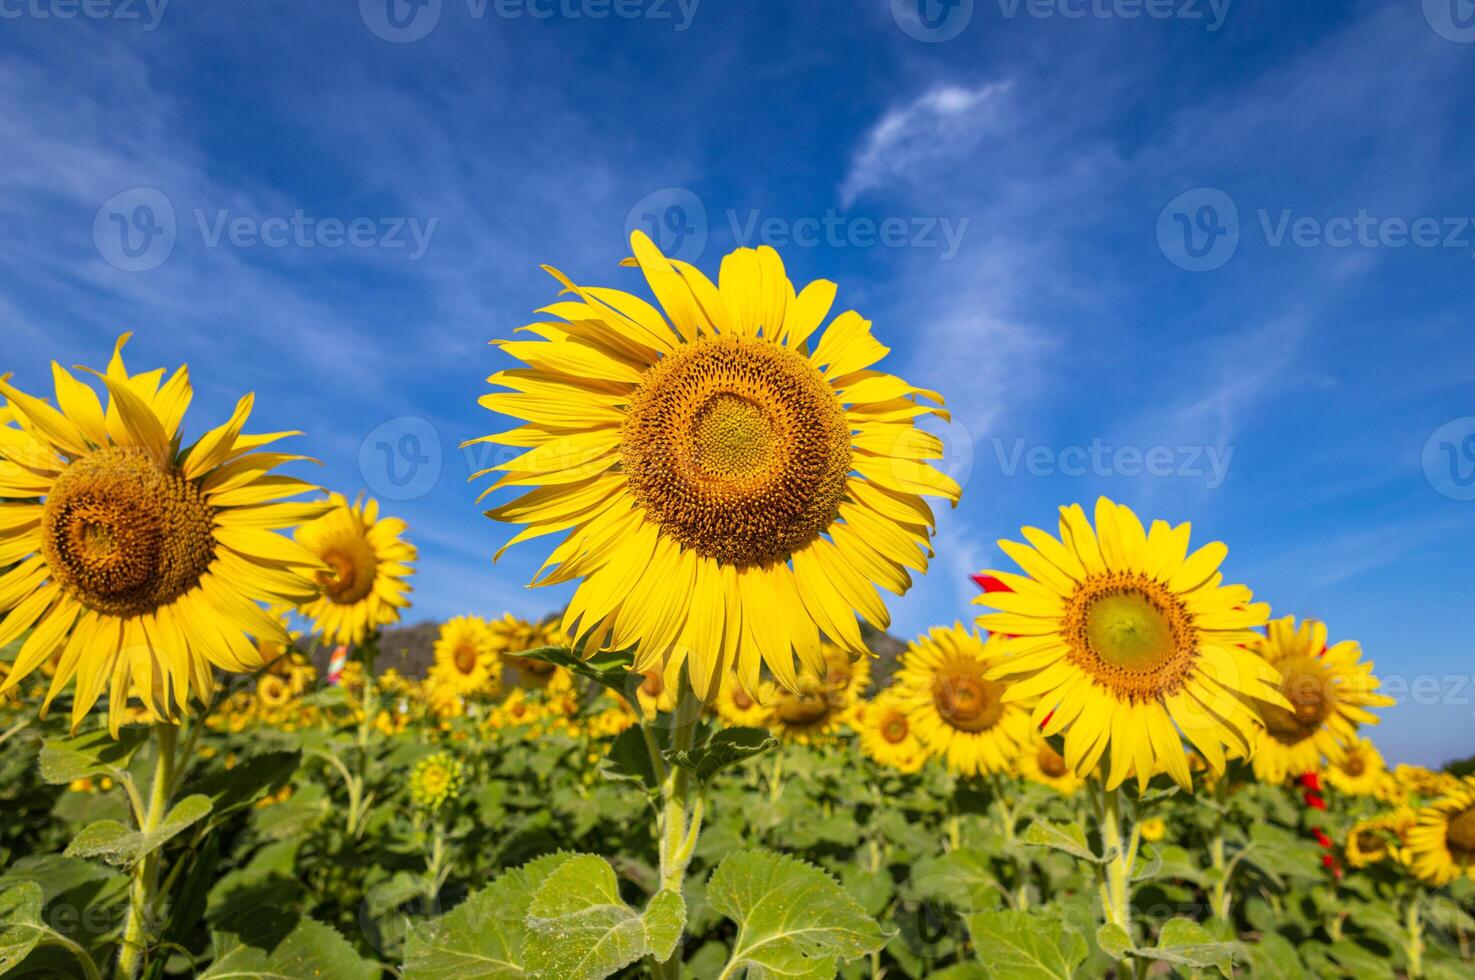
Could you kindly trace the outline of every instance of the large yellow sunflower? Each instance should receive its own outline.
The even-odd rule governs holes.
[[[881,765],[899,770],[904,773],[915,773],[923,767],[928,757],[928,752],[917,736],[907,711],[905,692],[893,687],[886,690],[865,706],[864,712],[859,714],[856,722],[861,748],[869,758]]]
[[[74,730],[107,689],[109,726],[115,734],[125,718],[130,691],[140,693],[147,719],[171,721],[194,697],[206,701],[215,689],[214,668],[246,673],[262,666],[254,638],[287,643],[286,631],[260,604],[295,604],[314,594],[310,575],[321,566],[316,557],[277,532],[322,513],[321,505],[286,500],[317,488],[296,479],[270,474],[276,466],[299,457],[258,451],[290,433],[242,435],[254,398],[243,396],[229,421],[182,450],[180,426],[193,395],[185,366],[166,379],[162,369],[129,375],[123,360],[124,333],[104,373],[92,372],[109,396],[106,411],[94,388],[53,362],[56,408],[0,380],[0,391],[9,401],[17,423],[0,429],[0,568],[12,566],[0,580],[0,648],[29,632],[1,689],[8,689],[59,653],[42,710],[75,678],[71,721]]]
[[[1000,540],[1000,546],[1027,573],[988,572],[1013,590],[985,593],[974,601],[1001,611],[980,616],[983,627],[1008,637],[1004,661],[991,674],[1016,678],[1007,699],[1039,699],[1032,721],[1048,736],[1064,730],[1066,762],[1083,776],[1109,751],[1108,790],[1134,774],[1142,788],[1160,770],[1188,789],[1192,782],[1180,730],[1218,773],[1224,770],[1226,746],[1245,755],[1260,726],[1257,717],[1236,696],[1242,693],[1279,701],[1277,673],[1243,646],[1258,638],[1252,629],[1268,620],[1268,608],[1243,585],[1223,586],[1219,569],[1228,549],[1217,541],[1189,553],[1190,525],[1154,521],[1149,531],[1132,511],[1103,497],[1096,504],[1094,529],[1080,504],[1061,508],[1060,539],[1032,526],[1021,530],[1028,544]]]
[[[440,691],[457,696],[493,695],[500,690],[501,663],[496,651],[494,638],[488,624],[479,618],[467,616],[451,619],[441,627],[434,648],[434,662],[429,671],[429,680]]]
[[[1291,775],[1320,769],[1322,758],[1338,763],[1360,724],[1377,724],[1379,719],[1366,708],[1394,704],[1394,699],[1375,693],[1381,682],[1371,674],[1373,663],[1361,661],[1361,647],[1354,641],[1343,641],[1328,648],[1326,624],[1309,619],[1297,626],[1291,615],[1271,622],[1265,635],[1256,634],[1252,647],[1275,671],[1274,683],[1282,696],[1281,703],[1250,700],[1265,725],[1253,747],[1252,762],[1257,779],[1276,784]]]
[[[1383,757],[1369,740],[1354,736],[1343,749],[1341,757],[1325,769],[1324,776],[1331,785],[1347,795],[1366,796],[1376,796],[1387,780],[1387,773]]]
[[[480,404],[528,424],[478,440],[530,451],[489,471],[502,476],[490,489],[531,486],[531,492],[488,512],[494,519],[527,525],[510,544],[551,533],[564,533],[533,585],[581,580],[562,622],[586,650],[638,647],[637,670],[672,661],[689,661],[692,685],[705,702],[714,699],[725,671],[736,670],[747,690],[757,690],[761,663],[790,691],[799,685],[794,655],[816,676],[824,671],[820,633],[859,657],[865,652],[855,612],[882,630],[890,620],[876,587],[902,595],[927,562],[934,519],[924,494],[958,501],[960,486],[925,461],[942,458],[942,442],[914,425],[921,415],[942,415],[941,397],[874,368],[887,352],[857,312],[843,312],[822,329],[835,297],[834,283],[814,281],[797,294],[772,248],[740,249],[724,258],[716,286],[695,267],[663,256],[639,231],[631,237],[634,259],[662,308],[619,290],[578,286],[549,268],[571,296],[542,310],[551,319],[523,328],[539,339],[502,342],[501,349],[528,366],[491,375],[490,383],[510,390],[485,395]]]
[[[966,775],[1006,772],[1034,734],[1028,705],[1008,696],[1010,684],[986,677],[1003,654],[1004,640],[993,636],[986,641],[960,624],[937,628],[913,642],[901,656],[895,679],[918,737],[932,755],[943,758],[950,769]]]
[[[1419,810],[1416,825],[1407,832],[1405,859],[1414,873],[1421,878],[1437,886],[1446,884],[1463,875],[1475,881],[1475,778],[1466,777],[1450,794]]]
[[[330,510],[320,518],[297,529],[296,540],[325,564],[326,570],[319,573],[320,595],[301,606],[301,611],[327,643],[357,645],[380,627],[399,621],[400,610],[408,606],[409,579],[417,551],[403,536],[407,525],[399,518],[380,518],[377,501],[371,499],[350,504],[343,495],[335,493],[329,497]]]

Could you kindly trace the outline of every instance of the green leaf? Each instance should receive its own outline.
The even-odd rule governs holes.
[[[95,966],[79,946],[47,925],[42,914],[44,895],[42,887],[34,881],[22,881],[0,890],[0,976],[9,976],[40,947],[49,946],[62,947],[75,959],[65,964],[69,972],[80,965],[92,976],[96,976]]]
[[[834,976],[838,962],[856,959],[881,949],[889,938],[873,918],[824,871],[796,858],[764,851],[745,851],[730,855],[717,867],[707,885],[707,901],[714,909],[740,926],[731,955],[730,967],[746,969],[753,980],[770,977],[825,978]]]
[[[209,798],[199,793],[187,797],[175,804],[158,827],[147,833],[133,830],[114,820],[99,821],[86,827],[76,835],[65,851],[67,857],[98,857],[110,864],[121,866],[133,865],[212,812]]]
[[[561,980],[600,980],[648,955],[650,948],[643,917],[622,900],[614,871],[604,858],[593,855],[578,855],[563,862],[546,878],[533,897],[527,920],[529,931],[524,942],[524,958],[527,972]]]
[[[664,962],[673,955],[680,941],[687,918],[686,902],[680,892],[670,889],[663,889],[652,897],[645,910],[643,918],[647,941],[648,954],[658,962]]]
[[[525,976],[523,953],[527,917],[535,891],[552,870],[570,858],[565,852],[547,855],[497,877],[490,885],[440,919],[416,927],[407,938],[402,980],[500,980]]]
[[[300,919],[287,913],[269,911],[256,914],[235,932],[216,933],[212,938],[214,960],[208,970],[199,975],[200,980],[282,980],[286,978],[333,978],[337,980],[376,980],[382,973],[377,966],[361,958],[343,936],[327,925],[311,919]]]
[[[247,756],[231,769],[220,768],[192,783],[190,789],[209,798],[216,818],[245,807],[283,788],[301,764],[301,752],[294,750],[275,750]]]
[[[76,736],[62,737],[45,740],[40,753],[40,771],[42,779],[49,784],[65,784],[79,779],[107,776],[118,779],[124,775],[133,756],[149,738],[150,730],[145,727],[127,727],[120,730],[118,739],[114,740],[106,730],[86,732]]]
[[[655,770],[649,749],[638,724],[627,729],[613,740],[602,765],[602,773],[609,779],[639,783],[650,789],[656,789],[660,783]]]
[[[1129,933],[1120,925],[1109,923],[1101,926],[1096,933],[1097,944],[1105,954],[1115,959],[1123,959],[1134,952],[1134,943]]]
[[[1163,924],[1155,947],[1138,951],[1140,955],[1178,965],[1204,969],[1215,966],[1227,977],[1233,976],[1233,965],[1238,944],[1219,941],[1200,924],[1185,918],[1174,918]]]
[[[625,700],[638,717],[643,717],[643,712],[635,691],[643,679],[641,675],[632,672],[634,658],[631,651],[600,652],[585,660],[566,647],[550,646],[516,654],[522,658],[551,663],[565,668],[615,693]]]
[[[1099,864],[1104,862],[1089,847],[1082,829],[1077,825],[1058,825],[1036,819],[1026,830],[1022,839],[1026,844],[1051,848],[1062,851],[1080,859]]]
[[[1251,968],[1250,972],[1252,976],[1274,977],[1278,980],[1303,980],[1308,976],[1293,945],[1284,937],[1275,933],[1264,934],[1259,942],[1248,946],[1246,952]]]
[[[767,729],[742,727],[717,730],[701,745],[690,749],[663,753],[668,762],[691,772],[704,783],[721,770],[768,751],[779,743]]]
[[[0,975],[6,975],[23,961],[40,942],[46,928],[42,923],[41,914],[43,895],[41,887],[33,882],[25,882],[6,888],[0,895]]]
[[[987,972],[998,977],[1026,980],[1070,980],[1091,953],[1084,937],[1067,930],[1061,920],[1040,912],[990,911],[969,916],[966,920],[974,946]]]

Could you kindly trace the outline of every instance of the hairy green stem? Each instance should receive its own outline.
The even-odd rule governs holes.
[[[1423,975],[1424,931],[1421,905],[1422,893],[1416,890],[1409,898],[1405,912],[1405,924],[1407,932],[1405,947],[1408,959],[1408,976],[1413,980],[1419,980]]]
[[[129,906],[118,959],[117,971],[120,978],[130,980],[138,974],[148,940],[147,934],[152,917],[159,877],[161,854],[156,850],[142,859],[132,870]],[[139,829],[144,834],[153,833],[162,823],[168,812],[174,788],[178,730],[173,724],[161,723],[154,726],[156,757],[149,802]]]

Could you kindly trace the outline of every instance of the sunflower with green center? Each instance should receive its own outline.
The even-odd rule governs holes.
[[[858,713],[856,722],[861,748],[868,757],[879,764],[908,774],[920,771],[928,757],[926,748],[917,737],[907,711],[905,693],[896,688],[888,688],[867,705],[863,713]]]
[[[1419,810],[1416,824],[1407,832],[1404,859],[1415,875],[1436,886],[1441,886],[1463,876],[1475,881],[1475,777],[1466,777],[1446,796]]]
[[[1356,868],[1363,868],[1386,860],[1397,861],[1402,860],[1404,843],[1407,833],[1417,824],[1417,815],[1411,807],[1403,806],[1391,812],[1355,823],[1348,832],[1344,845],[1344,855],[1349,866]]]
[[[497,694],[501,685],[501,663],[497,653],[494,637],[487,623],[478,617],[465,616],[449,620],[441,628],[434,646],[434,661],[428,674],[432,685],[442,692],[459,697],[469,697]]]
[[[1342,756],[1326,768],[1323,775],[1330,784],[1344,794],[1356,796],[1374,796],[1384,785],[1388,776],[1383,758],[1376,748],[1369,740],[1354,736],[1343,748]]]
[[[464,767],[455,757],[445,752],[437,752],[418,761],[411,771],[409,788],[412,803],[420,809],[433,812],[457,798],[465,781]]]
[[[736,727],[766,727],[769,711],[768,704],[776,699],[776,692],[771,684],[761,684],[758,692],[751,694],[743,689],[735,674],[729,673],[722,685],[713,707],[720,718],[729,725]]]
[[[1102,497],[1096,504],[1094,528],[1080,504],[1061,508],[1059,539],[1033,526],[1021,529],[1027,544],[1004,540],[998,544],[1026,573],[987,572],[1012,590],[986,593],[974,601],[1000,611],[979,616],[980,626],[1008,637],[1001,662],[989,676],[1014,678],[1007,699],[1037,701],[1031,721],[1048,736],[1064,731],[1066,763],[1082,776],[1108,756],[1107,789],[1114,789],[1132,775],[1143,788],[1156,773],[1165,771],[1185,790],[1192,785],[1182,737],[1198,749],[1215,772],[1223,772],[1227,748],[1245,755],[1261,724],[1239,697],[1244,694],[1280,702],[1276,671],[1244,647],[1259,638],[1253,629],[1268,620],[1268,605],[1252,602],[1251,590],[1242,585],[1225,586],[1219,569],[1228,549],[1216,541],[1189,553],[1190,525],[1155,521],[1148,530],[1131,510]]]
[[[1064,795],[1073,795],[1082,787],[1082,779],[1067,764],[1064,758],[1049,741],[1037,733],[1034,738],[1032,746],[1026,746],[1017,759],[1015,765],[1018,774],[1027,780],[1053,789]]]
[[[41,712],[75,679],[70,720],[74,730],[104,693],[108,693],[108,725],[115,736],[128,715],[129,694],[139,693],[145,720],[172,721],[195,699],[208,702],[215,689],[214,669],[244,673],[263,666],[255,639],[290,643],[285,629],[261,605],[293,605],[313,596],[312,574],[322,567],[315,556],[278,532],[322,514],[322,505],[289,500],[316,487],[270,472],[295,457],[261,450],[291,433],[243,435],[254,401],[250,394],[240,399],[230,420],[184,449],[180,427],[193,396],[187,368],[130,374],[123,361],[124,333],[104,373],[88,370],[107,397],[106,410],[95,389],[54,362],[55,407],[0,380],[16,424],[0,426],[0,568],[11,566],[0,579],[0,648],[26,635],[0,691],[8,690],[59,654]]]
[[[938,627],[914,641],[900,657],[894,681],[919,739],[931,755],[943,758],[951,770],[966,775],[1007,772],[1033,735],[1028,706],[1007,696],[1011,685],[986,676],[1003,655],[1004,639],[992,636],[986,641],[959,623],[951,627]]]
[[[501,477],[487,492],[513,486],[530,492],[487,513],[494,519],[527,526],[508,543],[562,533],[534,586],[581,580],[563,618],[563,628],[586,651],[637,647],[635,668],[642,673],[685,661],[693,687],[705,703],[715,699],[727,670],[736,671],[748,691],[757,690],[763,664],[783,688],[798,691],[802,666],[813,678],[824,674],[821,632],[856,658],[866,655],[856,614],[882,630],[890,621],[877,587],[902,595],[927,564],[934,519],[926,495],[957,502],[961,488],[927,462],[942,458],[942,441],[915,425],[925,415],[945,416],[940,397],[875,368],[889,351],[872,336],[870,323],[852,310],[828,319],[837,289],[823,280],[796,291],[772,248],[740,249],[724,258],[716,285],[696,268],[663,255],[642,232],[631,237],[634,259],[661,308],[620,290],[579,286],[549,268],[570,296],[543,309],[549,319],[523,328],[536,339],[501,342],[502,350],[527,366],[494,373],[488,381],[504,390],[483,396],[481,405],[526,424],[476,440],[528,451],[488,471]]]
[[[1323,758],[1337,764],[1355,737],[1358,724],[1377,724],[1379,719],[1366,709],[1392,705],[1395,699],[1375,693],[1381,682],[1371,674],[1373,663],[1361,659],[1361,647],[1354,641],[1342,641],[1328,648],[1326,624],[1308,619],[1297,626],[1294,617],[1289,616],[1270,622],[1265,635],[1256,634],[1251,648],[1277,673],[1274,682],[1281,697],[1273,703],[1252,695],[1250,702],[1263,721],[1263,729],[1253,747],[1252,762],[1257,780],[1276,784],[1293,775],[1320,769]]]
[[[330,510],[320,518],[298,528],[296,538],[299,544],[317,557],[326,568],[317,575],[321,594],[300,608],[302,615],[313,621],[313,629],[329,644],[358,645],[383,626],[399,621],[402,609],[408,606],[409,579],[417,550],[403,536],[407,525],[399,518],[380,518],[378,503],[372,499],[349,503],[343,495],[335,493],[329,497]]]

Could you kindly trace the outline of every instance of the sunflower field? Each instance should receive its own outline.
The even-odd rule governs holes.
[[[957,503],[963,489],[939,468],[946,400],[882,369],[888,349],[827,280],[795,285],[773,248],[740,249],[722,259],[716,281],[635,233],[629,244],[644,296],[553,274],[557,297],[499,350],[519,365],[490,375],[481,440],[507,460],[479,474],[491,520],[513,525],[508,544],[547,556],[532,585],[576,584],[568,607],[540,622],[482,609],[441,624],[426,670],[391,665],[413,597],[415,529],[350,488],[322,488],[304,476],[310,436],[248,432],[252,395],[218,428],[193,427],[189,371],[129,368],[123,336],[101,370],[54,366],[48,390],[32,379],[0,378],[0,796],[0,976],[104,978],[670,978],[1467,977],[1475,974],[1475,778],[1385,762],[1367,733],[1391,703],[1360,646],[1324,623],[1277,610],[1221,573],[1228,547],[1109,500],[1074,505],[998,544],[999,567],[979,570],[977,607],[904,643],[892,639],[884,594],[903,595],[933,557],[936,505]]]

